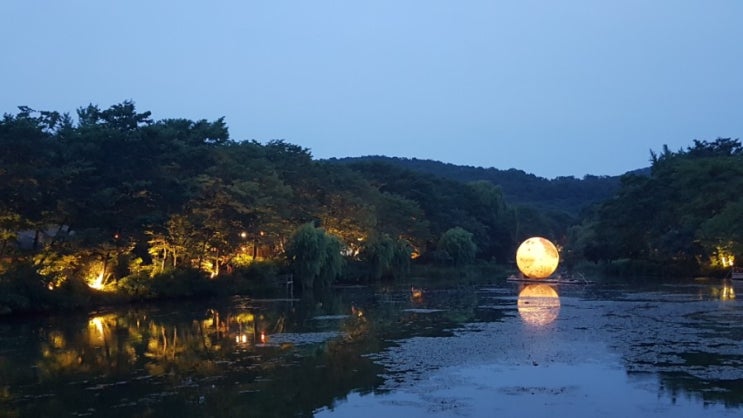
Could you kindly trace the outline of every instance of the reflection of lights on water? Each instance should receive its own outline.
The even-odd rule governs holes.
[[[544,326],[554,321],[558,316],[560,308],[560,302],[558,293],[553,287],[545,284],[531,284],[524,287],[519,293],[517,305],[520,316],[528,324],[536,326]]]
[[[710,297],[714,299],[718,299],[722,301],[734,300],[736,297],[735,290],[731,282],[725,281],[721,287],[716,286],[712,286],[708,288],[700,288],[698,292],[699,300],[703,300]]]
[[[97,336],[99,340],[103,340],[104,338],[104,325],[102,317],[97,316],[92,318],[89,321],[89,327],[93,328],[97,332]]]
[[[720,299],[723,300],[730,300],[735,299],[735,292],[733,286],[729,284],[724,284],[722,289],[720,293]]]

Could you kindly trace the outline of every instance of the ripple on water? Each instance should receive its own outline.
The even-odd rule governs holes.
[[[273,344],[292,344],[297,345],[322,343],[335,338],[342,336],[342,333],[335,331],[328,331],[326,332],[291,333],[281,333],[269,335],[268,341]]]

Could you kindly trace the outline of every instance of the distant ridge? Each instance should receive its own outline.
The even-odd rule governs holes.
[[[575,216],[579,215],[581,211],[594,204],[605,200],[613,196],[619,188],[620,176],[599,176],[587,175],[580,179],[570,176],[547,179],[515,169],[502,170],[498,169],[456,165],[432,160],[381,156],[366,156],[360,157],[333,158],[325,161],[333,163],[346,164],[350,166],[372,163],[387,164],[413,171],[437,176],[466,183],[468,182],[485,180],[501,187],[505,198],[511,204],[529,206],[546,210],[563,212]],[[632,171],[637,174],[643,174],[647,169]]]

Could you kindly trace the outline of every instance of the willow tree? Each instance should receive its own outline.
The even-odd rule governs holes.
[[[361,260],[367,264],[370,279],[377,280],[384,277],[399,277],[403,276],[409,272],[411,255],[413,251],[413,247],[404,239],[395,239],[386,234],[375,235],[365,243],[364,247],[360,254]]]
[[[295,277],[303,290],[311,289],[315,287],[327,287],[342,273],[343,259],[341,255],[341,242],[333,236],[326,234],[322,229],[314,227],[310,222],[299,227],[290,240],[286,251],[286,255]]]

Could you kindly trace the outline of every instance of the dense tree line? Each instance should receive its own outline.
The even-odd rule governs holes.
[[[439,238],[450,229],[460,227],[472,234],[479,258],[505,263],[512,260],[517,243],[532,235],[543,235],[559,241],[564,232],[574,219],[566,215],[562,217],[548,216],[534,208],[509,205],[504,197],[501,188],[488,181],[462,182],[406,169],[399,166],[375,161],[358,161],[347,166],[361,174],[376,188],[382,192],[397,196],[417,204],[429,225],[428,233],[417,235],[427,240],[419,244],[426,248],[435,250],[424,255],[433,260],[446,259],[450,254],[437,251]]]
[[[716,270],[722,274],[743,256],[743,191],[743,148],[740,141],[727,138],[719,138],[712,142],[695,140],[693,146],[674,152],[665,147],[660,153],[651,152],[652,165],[649,175],[628,174],[622,178],[621,187],[616,196],[599,206],[594,213],[572,230],[572,241],[575,249],[592,261],[631,266],[629,272],[660,274],[673,274],[708,273]]]
[[[128,101],[104,109],[91,105],[78,109],[76,116],[21,107],[15,115],[5,114],[0,123],[0,310],[27,305],[39,294],[79,294],[81,288],[115,288],[138,298],[209,292],[227,282],[242,290],[235,278],[276,277],[292,273],[299,288],[325,288],[343,275],[358,280],[403,277],[414,262],[460,266],[478,260],[510,264],[517,244],[531,235],[546,236],[563,248],[562,256],[568,267],[581,258],[616,266],[622,260],[652,266],[682,266],[686,271],[728,267],[740,253],[743,240],[743,201],[736,192],[743,187],[742,151],[739,140],[696,141],[686,151],[653,153],[650,171],[624,175],[614,197],[598,200],[612,191],[611,179],[587,177],[582,180],[561,177],[539,186],[546,200],[536,205],[512,204],[503,190],[514,185],[496,183],[465,166],[460,181],[376,158],[335,161],[315,161],[308,149],[279,140],[264,143],[232,140],[224,120],[152,119],[150,112],[140,112]],[[554,206],[561,189],[572,203]],[[527,191],[535,184],[527,181],[523,187]],[[351,265],[354,275],[343,273]]]
[[[535,208],[542,212],[561,212],[577,218],[585,208],[613,197],[620,185],[620,176],[601,176],[587,175],[580,179],[570,176],[563,176],[552,179],[547,179],[516,169],[503,170],[492,168],[465,166],[423,159],[380,156],[367,156],[330,159],[331,162],[346,164],[367,163],[375,162],[398,166],[405,169],[467,183],[479,181],[486,181],[499,186],[505,199],[514,206],[525,206]]]
[[[214,279],[262,261],[281,261],[279,268],[297,274],[302,287],[325,286],[337,278],[344,263],[362,263],[367,279],[404,274],[413,258],[456,264],[475,258],[505,261],[526,229],[517,229],[518,218],[539,217],[527,211],[520,212],[506,204],[500,189],[484,182],[465,185],[406,170],[378,166],[354,167],[313,160],[308,149],[282,141],[259,142],[231,140],[224,120],[152,119],[150,112],[138,112],[133,102],[127,101],[104,109],[91,105],[78,109],[76,117],[52,111],[38,111],[22,106],[16,115],[5,114],[0,124],[0,268],[6,285],[22,266],[48,289],[58,289],[77,279],[95,287],[118,286],[137,293],[148,279],[183,270],[199,271]],[[439,246],[442,235],[457,227],[455,236],[472,241],[463,246],[473,251],[451,254]]]

